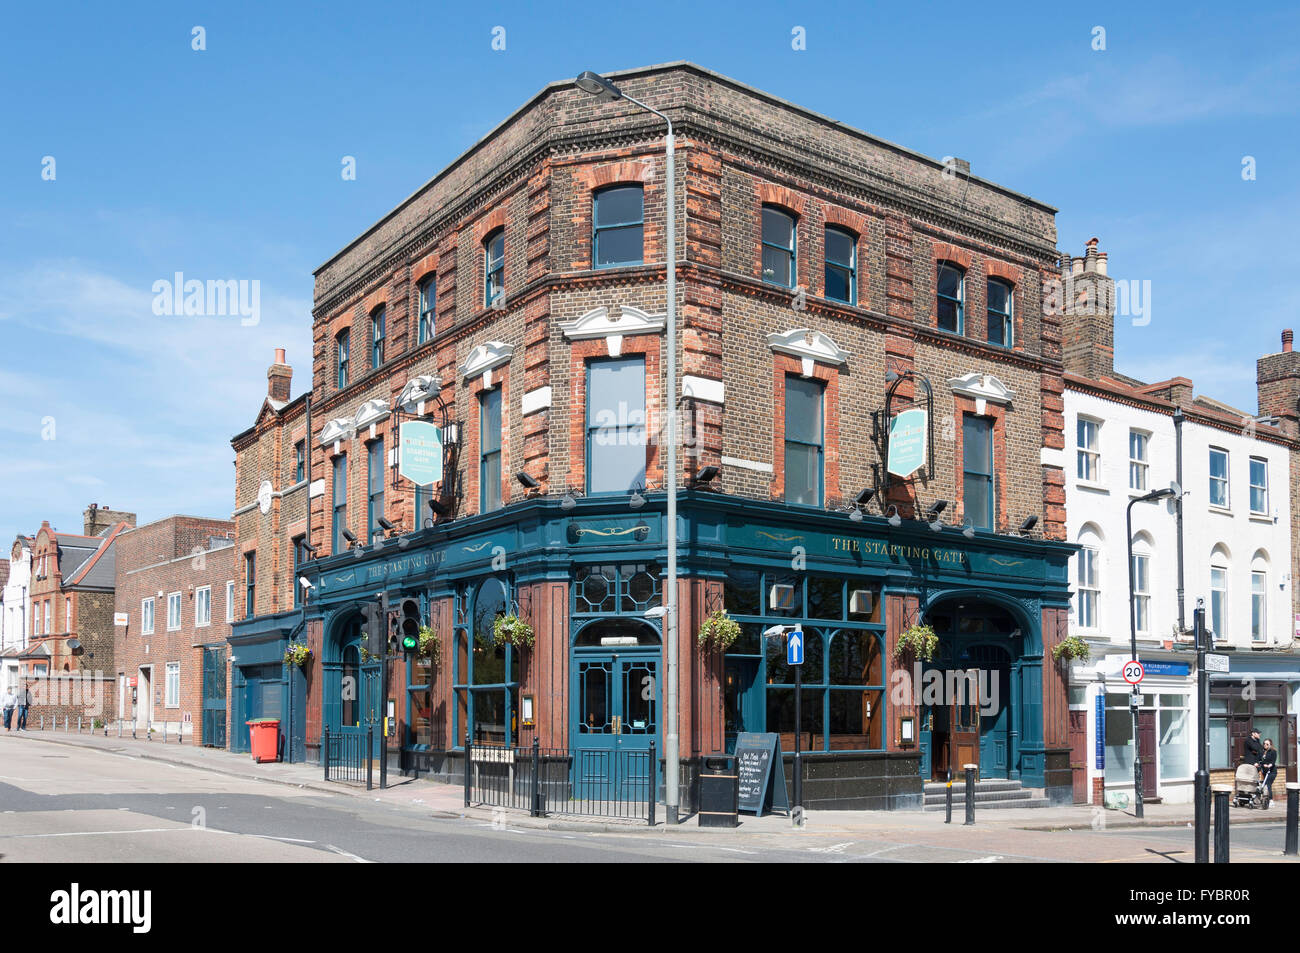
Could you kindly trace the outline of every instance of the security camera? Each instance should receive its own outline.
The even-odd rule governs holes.
[[[309,590],[315,587],[313,585],[305,576],[299,576],[299,582],[302,587]]]

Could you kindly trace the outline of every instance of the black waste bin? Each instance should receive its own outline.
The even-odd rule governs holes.
[[[699,778],[699,792],[698,827],[738,827],[738,777],[735,757],[730,755],[710,755],[703,758]]]

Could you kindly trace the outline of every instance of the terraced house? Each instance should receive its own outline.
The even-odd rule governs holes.
[[[681,765],[686,808],[701,755],[728,749],[738,732],[771,732],[809,752],[804,801],[811,806],[903,807],[920,805],[924,783],[964,764],[1055,798],[1070,797],[1065,676],[1050,660],[1068,613],[1060,315],[1042,299],[1059,272],[1053,208],[972,174],[961,160],[943,164],[689,63],[612,73],[621,91],[671,119],[675,134],[677,341],[666,338],[666,125],[630,100],[591,96],[569,80],[552,83],[316,271],[310,401],[273,391],[254,427],[237,437],[237,585],[245,596],[233,636],[232,725],[267,710],[282,718],[292,754],[316,759],[322,733],[351,734],[391,709],[402,728],[388,744],[407,764],[458,777],[467,743],[655,753],[657,783],[669,758]],[[363,605],[379,596],[415,599],[438,638],[433,650],[351,700],[343,689],[367,669],[360,647]],[[680,541],[679,747],[665,752],[663,591],[668,537]],[[807,640],[800,725],[783,647],[762,634],[774,625],[800,626]],[[979,695],[931,697],[912,690],[915,676],[929,670],[981,670]],[[900,635],[921,622],[934,627],[940,644],[929,661],[898,652]],[[740,636],[724,650],[696,636],[719,609],[740,624]],[[664,423],[675,408],[680,422],[679,472],[667,473]],[[514,615],[530,625],[534,639],[497,642],[493,622]],[[289,641],[304,637],[312,655],[303,669],[278,664]],[[419,487],[406,477],[419,449],[439,478]],[[680,488],[677,525],[666,522],[668,481]],[[678,380],[667,379],[667,348],[677,347]],[[415,432],[412,422],[436,425],[436,442]]]

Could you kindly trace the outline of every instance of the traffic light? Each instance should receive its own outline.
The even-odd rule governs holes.
[[[417,599],[408,597],[402,600],[400,611],[400,617],[399,628],[403,650],[408,653],[413,653],[419,650],[419,633],[421,626],[421,621],[419,604]]]
[[[368,602],[363,605],[363,644],[368,654],[373,658],[380,658],[384,653],[387,623],[380,604],[377,600]]]

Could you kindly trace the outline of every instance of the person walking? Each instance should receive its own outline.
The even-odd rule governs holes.
[[[0,697],[0,707],[3,711],[3,720],[5,729],[7,732],[12,730],[12,719],[17,699],[12,689],[6,689],[2,697]]]
[[[1264,739],[1263,744],[1263,752],[1260,763],[1261,779],[1264,792],[1264,808],[1267,809],[1270,805],[1272,797],[1272,785],[1276,772],[1277,751],[1274,747],[1271,739]]]
[[[17,708],[18,712],[17,723],[17,727],[19,731],[26,731],[28,710],[32,703],[32,696],[29,688],[29,684],[24,684],[17,697]]]
[[[1244,743],[1243,750],[1243,761],[1256,767],[1260,764],[1263,754],[1263,748],[1260,739],[1260,730],[1252,728],[1250,735]]]

